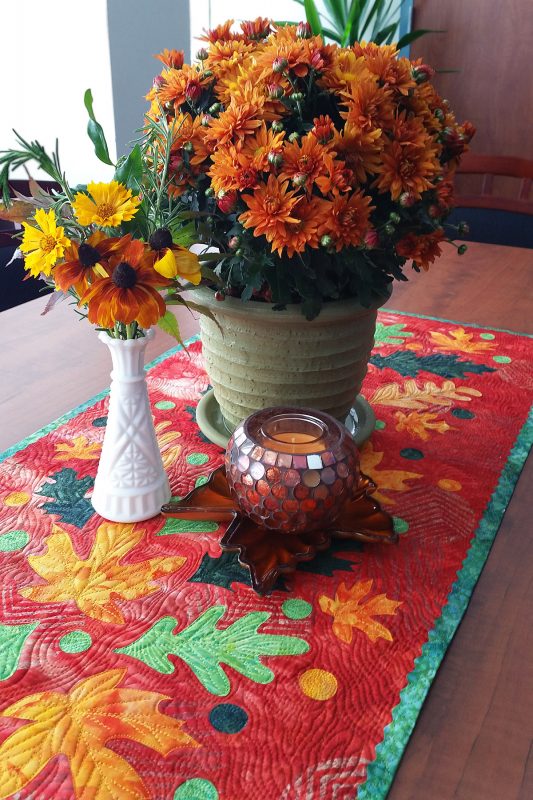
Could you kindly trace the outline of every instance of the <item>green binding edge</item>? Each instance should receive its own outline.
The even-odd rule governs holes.
[[[89,400],[81,404],[52,422],[40,429],[4,451],[0,455],[0,463],[22,450],[27,446],[37,441],[47,434],[91,407],[104,398],[109,394],[109,389],[106,389]],[[185,341],[183,345],[178,345],[166,351],[144,366],[147,371],[181,350],[200,339],[200,335],[196,334]]]
[[[436,673],[466,611],[472,594],[483,568],[533,442],[533,405],[527,419],[519,433],[500,476],[498,484],[493,493],[476,531],[466,557],[448,596],[447,602],[423,646],[421,655],[415,659],[415,667],[407,677],[407,685],[400,691],[400,700],[392,712],[392,722],[385,727],[383,740],[376,746],[375,759],[368,765],[366,781],[358,787],[357,800],[385,800],[402,757]]]
[[[407,685],[400,691],[400,700],[393,710],[391,723],[384,728],[384,737],[376,747],[375,759],[367,766],[367,779],[358,787],[357,800],[385,800],[402,757],[436,673],[466,611],[469,601],[487,558],[533,442],[533,405],[527,419],[518,435],[479,525],[472,539],[471,546],[449,594],[447,602],[423,646],[421,655],[415,659],[415,667],[407,677]],[[1,462],[89,408],[108,394],[110,390],[105,390],[0,454]],[[533,334],[523,334],[504,329],[492,328],[435,317],[383,309],[387,313],[513,334],[532,339]],[[183,348],[179,345],[162,354],[145,366],[149,370]],[[185,346],[199,340],[198,334],[185,341]]]

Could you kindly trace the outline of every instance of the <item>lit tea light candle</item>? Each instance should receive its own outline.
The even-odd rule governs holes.
[[[343,425],[327,414],[309,409],[287,408],[270,408],[255,413],[236,429],[228,444],[225,462],[227,479],[232,497],[242,513],[258,524],[284,533],[296,533],[331,524],[351,494],[359,474],[358,452],[352,438]]]

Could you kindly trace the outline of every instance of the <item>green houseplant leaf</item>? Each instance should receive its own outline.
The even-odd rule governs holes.
[[[102,126],[98,122],[95,117],[93,109],[93,99],[91,89],[87,89],[84,95],[84,104],[89,115],[89,120],[87,130],[89,137],[93,143],[96,155],[104,163],[113,166],[105,136]]]

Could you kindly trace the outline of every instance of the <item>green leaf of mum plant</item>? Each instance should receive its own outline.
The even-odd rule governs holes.
[[[93,110],[93,99],[91,89],[87,89],[84,95],[84,103],[89,115],[89,120],[87,130],[89,137],[93,143],[97,157],[104,163],[109,165],[114,166],[109,154],[108,147],[103,129],[96,119]]]

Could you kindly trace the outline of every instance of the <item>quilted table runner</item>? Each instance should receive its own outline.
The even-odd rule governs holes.
[[[388,547],[340,541],[314,561],[304,564],[268,597],[256,596],[234,554],[221,553],[222,524],[158,518],[140,524],[112,524],[95,514],[89,501],[106,423],[107,396],[101,395],[6,452],[0,468],[0,798],[47,800],[377,800],[385,797],[430,684],[465,610],[532,442],[532,426],[528,415],[533,382],[533,338],[511,333],[386,312],[379,314],[376,342],[363,390],[377,414],[376,430],[361,450],[362,468],[379,486],[378,499],[394,517],[400,543]],[[199,341],[192,342],[188,355],[178,350],[163,355],[150,369],[149,386],[157,434],[174,496],[182,497],[222,462],[222,450],[204,439],[195,422],[195,404],[208,387]]]

